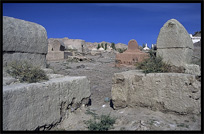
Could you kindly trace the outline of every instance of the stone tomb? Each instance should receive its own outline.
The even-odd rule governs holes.
[[[186,68],[185,69],[185,73],[190,74],[201,75],[199,65],[192,64],[192,59],[194,47],[193,43],[189,34],[185,28],[180,22],[175,19],[170,19],[165,23],[161,29],[157,39],[157,56],[161,56],[163,59],[163,61],[175,66],[182,67]]]
[[[15,61],[20,62],[25,62],[23,61],[32,62],[30,63],[36,66],[36,65],[42,67],[46,67],[46,56],[48,48],[47,34],[46,29],[42,26],[36,23],[31,22],[11,17],[3,16],[3,34],[2,38],[3,46],[3,65],[6,66],[11,62]]]
[[[119,62],[116,64],[121,64],[134,65],[134,63],[140,62],[144,60],[144,59],[148,57],[148,54],[139,50],[138,44],[136,40],[133,39],[129,41],[128,44],[128,48],[125,52],[121,53],[118,53],[116,56],[116,60]]]
[[[113,77],[111,95],[114,109],[119,109],[127,107],[145,107],[156,111],[157,110],[167,112],[174,112],[178,114],[199,114],[201,111],[201,82],[196,79],[196,75],[187,74],[181,73],[153,73],[145,74],[138,70],[131,70],[119,73],[115,73]]]
[[[55,40],[51,42],[49,42],[48,47],[48,52],[46,56],[46,60],[60,60],[64,59],[64,54],[65,46],[63,42],[59,40]]]
[[[161,29],[157,39],[157,56],[159,56],[163,57],[163,61],[167,62],[172,65],[185,67],[186,64],[190,64],[191,63],[191,59],[193,52],[194,46],[189,34],[182,24],[176,20],[174,19],[170,19],[165,23]]]

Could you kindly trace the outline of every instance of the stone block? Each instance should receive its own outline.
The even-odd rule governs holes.
[[[186,64],[185,69],[185,73],[190,74],[201,76],[201,72],[200,67],[199,65],[191,64]]]
[[[15,61],[20,62],[26,61],[33,64],[35,66],[47,67],[46,66],[46,59],[45,54],[29,53],[20,53],[16,52],[12,53],[6,53],[8,52],[4,53],[3,54],[3,65],[6,66],[11,62]]]
[[[115,73],[113,79],[113,84],[111,92],[113,105],[115,109],[124,108],[128,106],[130,107],[134,107],[138,106],[142,107],[146,107],[153,110],[158,110],[168,112],[173,112],[181,114],[192,114],[196,113],[197,114],[201,112],[201,107],[200,103],[201,97],[201,83],[196,80],[196,75],[177,73],[156,73],[144,74],[135,70],[119,73]]]
[[[171,19],[166,22],[161,29],[157,39],[157,56],[159,56],[163,57],[163,60],[166,61],[170,61],[171,64],[177,66],[185,66],[185,64],[190,64],[193,53],[194,46],[189,34],[182,24],[176,20],[175,19]]]
[[[184,67],[188,62],[188,64],[191,63],[192,53],[193,55],[193,50],[188,48],[172,48],[170,49],[161,49],[157,50],[157,55],[160,55],[163,59],[163,61],[168,63],[172,65],[179,66],[177,67],[182,66]]]
[[[68,111],[68,107],[74,100],[74,104],[80,104],[84,98],[89,98],[91,94],[90,91],[90,85],[88,80],[85,76],[77,77],[73,77],[68,76],[54,79],[52,79],[46,82],[26,84],[25,83],[21,83],[7,86],[3,86],[3,130],[35,130],[43,126],[49,127],[58,123],[62,120],[67,118],[68,120],[69,116],[67,113]]]
[[[17,82],[17,79],[10,77],[3,77],[3,86],[9,85],[13,83]]]
[[[3,16],[3,66],[7,65],[8,62],[17,61],[32,61],[31,63],[34,65],[45,67],[46,66],[46,62],[45,57],[47,53],[48,49],[47,33],[44,27],[40,25],[35,23],[9,17]]]
[[[18,19],[11,17],[3,16],[3,51],[16,52],[36,53],[45,54],[47,53],[48,48],[47,33],[44,27],[38,24],[31,22]]]

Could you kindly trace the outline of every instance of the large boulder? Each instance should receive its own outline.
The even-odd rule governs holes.
[[[190,64],[193,53],[194,46],[189,34],[181,23],[174,19],[171,19],[166,22],[161,29],[157,39],[157,56],[162,56],[164,61],[176,66],[185,66],[185,64]]]
[[[38,24],[31,22],[18,19],[10,17],[4,16],[3,17],[3,64],[5,65],[13,60],[21,61],[24,60],[32,61],[33,64],[45,67],[46,65],[45,55],[47,54],[48,48],[47,33],[44,27]],[[32,56],[26,56],[30,54],[32,54]]]
[[[128,106],[131,107],[137,107],[135,106],[145,107],[149,108],[153,110],[158,110],[168,112],[173,112],[181,114],[185,114],[200,113],[201,109],[200,101],[201,99],[201,83],[197,80],[195,75],[188,74],[174,73],[155,73],[145,74],[136,70],[133,70],[119,73],[115,73],[113,77],[113,84],[111,93],[113,105],[115,109],[124,108]]]

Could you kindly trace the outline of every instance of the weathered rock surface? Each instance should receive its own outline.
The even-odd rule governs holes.
[[[174,19],[171,19],[166,22],[161,29],[157,39],[157,55],[158,55],[162,56],[164,61],[168,62],[173,65],[178,66],[185,66],[185,64],[187,64],[191,63],[191,59],[193,52],[194,46],[189,34],[181,23]]]
[[[3,17],[3,51],[4,65],[5,65],[13,60],[19,60],[17,61],[26,60],[32,60],[32,63],[36,65],[40,64],[40,66],[45,66],[46,64],[45,60],[45,56],[48,50],[47,32],[46,31],[44,27],[38,24],[31,22],[4,16]],[[25,57],[25,54],[31,54],[33,55],[29,57]],[[10,59],[10,58],[11,57],[16,57],[12,59]],[[15,53],[19,53],[16,56]],[[11,56],[9,58],[7,56]],[[40,60],[39,61],[39,62],[36,61]]]
[[[16,79],[12,77],[3,77],[3,86],[9,85],[13,83],[18,82],[17,79]]]
[[[201,72],[200,67],[199,65],[191,64],[186,64],[185,69],[185,73],[190,74],[201,76]]]
[[[119,73],[114,74],[113,81],[112,91],[111,92],[113,104],[115,109],[123,108],[128,106],[133,107],[137,106],[146,107],[155,110],[174,112],[182,114],[200,113],[201,109],[200,100],[201,96],[200,92],[201,88],[201,83],[195,79],[195,75],[176,73],[156,73],[144,74],[135,70]]]
[[[63,60],[65,56],[64,55],[64,51],[49,51],[46,56],[46,60],[48,61],[53,60]]]
[[[196,64],[201,66],[201,41],[194,43],[194,48],[192,58],[192,63]]]
[[[3,130],[36,130],[43,129],[47,128],[48,129],[60,122],[69,116],[68,114],[69,109],[73,108],[75,109],[83,103],[87,104],[89,102],[83,102],[91,95],[90,91],[90,87],[88,79],[84,76],[78,77],[73,77],[68,76],[54,79],[52,79],[46,82],[27,84],[21,83],[13,85],[5,86],[3,88]]]
[[[5,52],[7,53],[3,53],[3,61],[4,65],[6,65],[13,61],[26,61],[33,64],[35,66],[47,67],[46,66],[46,55],[44,54],[27,53],[23,53],[19,52],[21,53],[17,52],[9,53]]]

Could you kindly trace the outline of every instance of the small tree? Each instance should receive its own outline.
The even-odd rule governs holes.
[[[116,50],[115,43],[111,43],[111,47],[115,50]]]
[[[97,49],[99,49],[101,47],[100,44],[98,44]]]
[[[101,42],[101,47],[104,48],[103,42],[102,44]]]
[[[105,45],[105,50],[107,50],[107,42]]]

